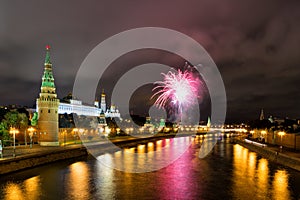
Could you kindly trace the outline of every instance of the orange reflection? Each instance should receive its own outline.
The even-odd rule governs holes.
[[[272,193],[274,199],[278,200],[279,199],[286,200],[291,199],[290,194],[288,188],[288,176],[287,171],[283,170],[279,170],[275,173],[273,183],[273,188],[270,187],[269,181],[270,177],[269,173],[268,160],[263,158],[259,159],[257,166],[257,157],[255,153],[251,152],[247,149],[239,145],[234,145],[233,150],[233,158],[234,170],[233,179],[234,197],[238,199],[248,199],[249,197],[248,193],[244,192],[251,188],[255,188],[259,192],[252,194],[251,199],[262,199],[271,198],[269,197]]]
[[[255,187],[255,178],[256,158],[256,154],[251,152],[249,153],[248,149],[245,148],[237,144],[233,146],[233,160],[234,170],[233,179],[234,197],[238,199],[248,199],[249,197],[247,193],[244,192],[247,191],[249,187]]]
[[[124,149],[124,153],[130,153],[130,154],[135,152],[135,147],[131,147],[133,148],[126,148]]]
[[[242,180],[245,173],[245,163],[243,162],[247,157],[245,151],[244,152],[242,146],[236,144],[236,145],[233,146],[233,163],[234,167],[233,182],[234,194],[236,198],[243,198],[239,195],[243,194],[243,190],[244,192],[246,188],[243,182],[245,180]]]
[[[166,142],[166,146],[168,146],[170,143],[170,139],[166,139],[165,142]]]
[[[134,147],[133,147],[129,149],[126,149],[126,152],[125,150],[123,156],[120,160],[121,163],[122,161],[123,166],[125,171],[132,171],[134,169],[135,157],[135,152],[136,148]]]
[[[145,145],[144,144],[142,145],[138,145],[137,152],[140,153],[145,153]]]
[[[24,185],[26,192],[27,199],[35,200],[36,199],[40,199],[39,197],[41,193],[40,182],[40,178],[39,176],[35,176],[35,177],[30,178],[24,181]]]
[[[153,142],[149,142],[147,145],[147,151],[149,152],[154,151],[154,146]]]
[[[273,199],[280,200],[287,200],[291,199],[288,188],[288,175],[286,171],[284,170],[279,170],[275,173],[273,183]]]
[[[68,184],[67,191],[72,198],[73,199],[89,199],[90,194],[89,193],[89,179],[90,175],[89,173],[89,169],[86,163],[82,162],[77,162],[71,165],[70,166],[70,173],[68,178],[67,179],[67,184],[66,182],[67,186]]]
[[[154,156],[156,153],[154,149],[154,143],[153,142],[149,142],[147,145],[147,151],[146,158],[148,162],[150,161],[151,163],[151,161],[154,157]]]
[[[254,177],[255,179],[256,163],[256,153],[252,152],[249,153],[248,166],[248,175],[251,181],[253,182],[255,181]]]
[[[257,176],[258,177],[257,184],[259,187],[259,193],[262,198],[266,198],[267,193],[268,195],[269,182],[268,184],[269,172],[268,163],[267,159],[261,158],[258,163]]]
[[[23,193],[19,185],[14,183],[8,183],[5,188],[4,190],[5,196],[4,200],[21,200],[25,199],[23,195]]]
[[[118,152],[117,150],[114,154],[114,157],[119,158],[122,156],[122,151],[120,149]]]
[[[143,145],[138,145],[137,151],[139,155],[132,155],[135,157],[135,161],[137,162],[133,162],[133,164],[137,164],[136,167],[139,168],[143,169],[146,162],[146,159],[147,153],[145,152],[146,150],[144,143]]]

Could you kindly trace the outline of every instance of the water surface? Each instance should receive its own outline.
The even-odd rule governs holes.
[[[188,142],[192,144],[182,156],[170,165],[157,171],[142,173],[129,173],[113,169],[94,159],[88,159],[62,162],[36,168],[0,177],[0,199],[28,199],[32,200],[39,199],[128,199],[274,199],[279,200],[300,199],[300,172],[277,165],[237,144],[231,144],[227,141],[219,141],[210,154],[204,159],[198,159],[199,148],[202,142],[202,138],[185,137],[173,139],[167,139],[136,146],[125,150],[140,153],[163,150],[163,156],[171,156],[181,142]],[[98,160],[104,160],[108,163],[122,160],[126,160],[124,167],[129,169],[138,166],[144,166],[146,161],[144,157],[138,157],[119,151],[99,155]]]

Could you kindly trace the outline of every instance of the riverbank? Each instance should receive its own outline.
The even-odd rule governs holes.
[[[4,158],[0,159],[0,175],[14,172],[43,165],[68,159],[72,159],[90,155],[89,154],[89,151],[94,148],[104,147],[108,146],[111,147],[111,141],[117,146],[121,147],[133,145],[137,143],[141,143],[146,142],[153,141],[161,139],[177,137],[188,136],[192,134],[162,134],[148,137],[122,137],[110,139],[110,142],[106,140],[101,141],[93,143],[88,143],[87,147],[81,144],[76,144],[67,146],[55,147],[48,147],[34,146],[32,149],[23,147],[17,147],[16,152],[17,157],[11,157],[10,153]],[[6,151],[12,152],[13,148],[8,148]]]
[[[46,164],[48,164],[59,161],[69,159],[85,156],[89,155],[88,154],[85,147],[81,147],[75,146],[77,147],[60,148],[56,148],[52,150],[48,148],[44,150],[40,148],[40,151],[36,151],[35,153],[24,155],[18,156],[14,158],[11,158],[0,160],[0,175],[1,175],[26,169]]]
[[[249,143],[244,142],[246,141],[236,139],[235,142],[236,143],[250,150],[255,152],[271,161],[290,168],[300,171],[300,154],[298,153],[290,152],[286,150],[285,150],[282,152],[280,152],[279,147],[276,151],[274,147],[263,146],[259,146]]]

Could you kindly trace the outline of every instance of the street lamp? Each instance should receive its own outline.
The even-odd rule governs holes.
[[[15,128],[10,128],[10,131],[8,131],[12,134],[13,134],[14,145],[13,152],[13,157],[16,157],[15,150],[15,134],[20,132],[19,131],[19,130]]]
[[[111,130],[109,127],[105,127],[105,135],[108,136],[110,134]]]
[[[64,148],[66,145],[66,139],[67,131],[65,130],[63,131],[64,143]]]
[[[263,135],[264,142],[266,142],[265,136],[267,133],[267,131],[263,130],[261,132],[262,137]]]
[[[30,148],[32,148],[32,139],[33,133],[35,130],[35,128],[31,127],[27,129],[29,131],[30,141]]]
[[[76,135],[78,131],[78,128],[73,128],[73,135],[75,143],[76,145],[76,141],[77,135]]]
[[[80,135],[80,138],[83,142],[84,136],[82,135],[86,135],[84,133],[85,130],[81,128],[78,130]]]
[[[282,144],[282,138],[286,133],[284,131],[280,131],[279,133],[278,131],[278,135],[281,137],[281,141],[280,145],[281,143],[280,150],[281,152],[283,147]]]

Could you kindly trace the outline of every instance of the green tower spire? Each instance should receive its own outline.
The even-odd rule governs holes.
[[[48,45],[46,45],[46,51],[45,64],[52,64],[50,60],[50,46]]]
[[[44,66],[44,73],[43,73],[41,89],[42,96],[49,98],[56,98],[55,86],[54,81],[54,77],[52,71],[52,64],[50,60],[50,47],[48,44],[46,47],[46,54]]]

